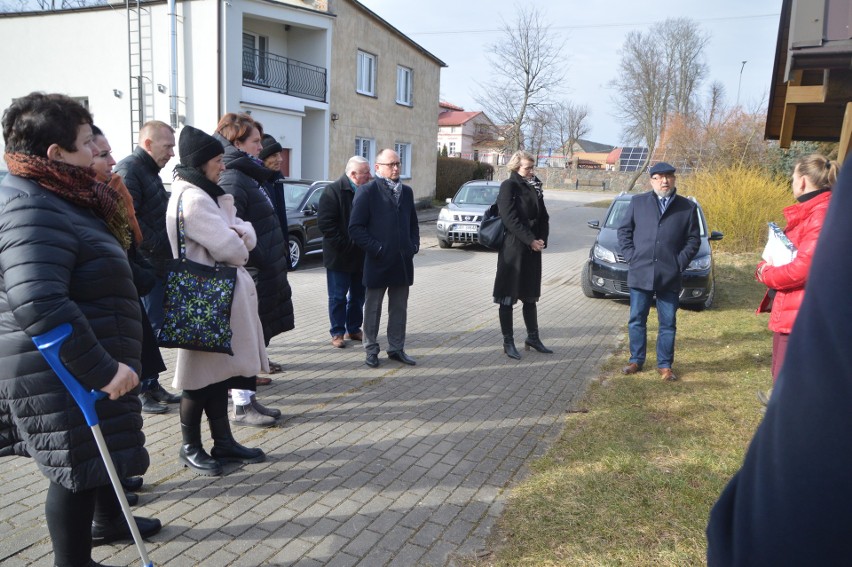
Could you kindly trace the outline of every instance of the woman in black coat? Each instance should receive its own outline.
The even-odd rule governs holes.
[[[549,217],[544,204],[541,181],[533,175],[534,157],[525,151],[518,151],[510,159],[507,165],[511,172],[510,177],[501,184],[497,202],[499,214],[507,232],[503,245],[498,253],[498,264],[493,292],[494,302],[499,305],[499,315],[504,351],[510,358],[520,359],[520,355],[515,346],[513,334],[513,306],[519,298],[524,306],[522,310],[527,332],[525,346],[527,350],[531,348],[543,353],[553,353],[543,345],[539,337],[536,303],[540,297],[541,289],[542,250],[546,247],[549,230]]]
[[[252,224],[257,234],[257,246],[251,251],[247,266],[256,283],[260,317],[266,345],[275,335],[294,329],[294,313],[287,273],[289,266],[289,249],[272,202],[262,185],[273,177],[274,172],[264,166],[258,157],[262,149],[262,126],[246,114],[227,113],[220,119],[215,136],[223,145],[225,154],[223,159],[226,169],[220,176],[219,185],[226,193],[233,195],[238,217]],[[235,413],[231,421],[240,424],[263,427],[271,426],[281,414],[279,410],[261,405],[252,390],[231,388]]]
[[[125,249],[131,244],[127,208],[113,189],[95,181],[91,167],[97,149],[92,140],[91,115],[80,104],[63,95],[36,93],[15,100],[3,115],[2,123],[6,149],[5,160],[11,172],[0,185],[0,424],[0,455],[31,456],[50,482],[44,509],[57,567],[91,566],[91,546],[131,537],[92,434],[78,406],[35,347],[32,338],[67,322],[73,330],[60,351],[66,367],[86,389],[101,390],[110,396],[95,404],[103,434],[120,478],[143,474],[149,465],[142,429],[141,406],[137,392],[142,336],[139,303]],[[156,533],[161,527],[158,520],[136,518],[143,537]]]

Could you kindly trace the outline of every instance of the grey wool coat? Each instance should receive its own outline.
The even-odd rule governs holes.
[[[244,267],[248,260],[250,251],[256,244],[256,236],[252,225],[237,218],[233,196],[224,194],[215,201],[206,192],[186,181],[179,179],[173,184],[167,211],[166,224],[174,256],[178,257],[177,210],[179,198],[183,195],[183,208],[185,232],[186,256],[193,261],[212,266],[217,262],[238,268],[231,314],[232,348],[234,355],[177,349],[177,359],[173,384],[174,388],[194,390],[237,376],[252,376],[269,370],[263,331],[258,313],[258,299],[253,279]]]

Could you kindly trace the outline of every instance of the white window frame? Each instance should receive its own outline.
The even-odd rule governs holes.
[[[457,145],[455,141],[450,141],[448,144],[448,154],[451,158],[455,155],[456,151],[456,145]]]
[[[402,66],[397,66],[397,73],[396,103],[402,105],[409,106],[413,106],[413,69]]]
[[[395,143],[394,149],[400,158],[400,178],[411,178],[411,143]]]
[[[357,52],[356,75],[356,92],[368,96],[376,96],[376,81],[377,59],[375,55],[359,50]]]
[[[355,154],[365,158],[370,162],[371,166],[374,164],[376,143],[374,139],[355,137]]]

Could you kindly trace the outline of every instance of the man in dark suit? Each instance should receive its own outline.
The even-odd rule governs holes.
[[[335,348],[345,347],[345,338],[356,341],[362,341],[363,308],[365,296],[363,281],[364,253],[350,237],[348,227],[351,215],[352,205],[358,187],[367,183],[371,177],[369,162],[361,156],[354,156],[349,159],[343,177],[325,187],[319,202],[317,217],[318,228],[322,233],[323,262],[326,269],[331,342]]]
[[[700,236],[696,203],[676,194],[674,166],[661,161],[649,169],[651,191],[632,197],[623,221],[618,230],[618,237],[621,253],[628,265],[628,286],[630,290],[630,315],[628,327],[630,348],[630,362],[621,370],[625,374],[634,374],[642,370],[645,361],[647,341],[647,318],[655,295],[659,326],[656,347],[658,372],[665,381],[674,381],[678,379],[672,368],[674,353],[677,311],[682,283],[682,274],[699,250]]]
[[[382,303],[386,292],[388,296],[387,352],[389,358],[410,365],[415,365],[416,361],[405,353],[404,349],[409,289],[414,280],[413,256],[419,251],[419,230],[412,189],[399,181],[401,166],[399,155],[391,149],[384,149],[377,155],[375,167],[376,174],[373,180],[358,189],[353,204],[349,227],[349,235],[365,253],[364,274],[363,280],[366,290],[363,331],[367,365],[374,368],[379,365],[378,354],[380,349],[377,338],[380,323]]]

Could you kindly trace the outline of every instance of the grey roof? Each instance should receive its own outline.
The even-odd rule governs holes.
[[[613,150],[615,146],[593,142],[588,140],[580,139],[576,142],[582,149],[583,151],[593,153],[591,152],[598,153],[609,152]]]

